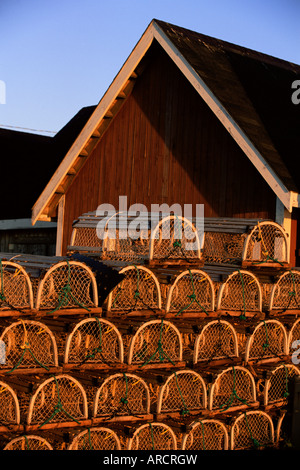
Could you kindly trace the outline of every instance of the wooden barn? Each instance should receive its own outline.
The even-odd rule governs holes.
[[[204,217],[270,219],[283,225],[289,236],[291,265],[299,265],[298,239],[300,235],[299,198],[300,185],[298,149],[300,142],[299,127],[300,123],[299,110],[292,102],[292,83],[300,74],[300,66],[154,19],[150,24],[85,124],[71,144],[57,169],[33,206],[31,222],[57,220],[57,255],[65,254],[72,232],[72,224],[81,214],[96,210],[101,203],[109,203],[118,208],[120,195],[127,195],[128,206],[135,203],[143,204],[150,210],[150,204],[204,204]]]

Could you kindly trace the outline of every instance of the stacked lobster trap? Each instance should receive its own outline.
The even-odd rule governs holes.
[[[5,450],[209,450],[278,448],[282,445],[294,381],[299,377],[300,369],[295,360],[300,343],[299,295],[300,271],[289,266],[288,239],[282,227],[271,221],[247,219],[205,219],[203,233],[197,220],[189,220],[174,214],[151,217],[141,212],[138,222],[133,214],[121,213],[102,216],[92,212],[82,216],[74,223],[72,237],[66,257],[44,257],[4,253],[0,255],[0,447]]]

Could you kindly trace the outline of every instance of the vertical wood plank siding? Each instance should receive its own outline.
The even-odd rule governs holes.
[[[69,243],[73,221],[84,212],[95,210],[100,203],[111,203],[118,209],[119,195],[127,195],[129,204],[138,203],[145,204],[149,210],[152,203],[204,204],[206,217],[257,217],[274,218],[276,197],[257,171],[207,106],[173,63],[163,51],[158,51],[136,82],[134,89],[73,182],[66,195],[64,233],[64,250]]]

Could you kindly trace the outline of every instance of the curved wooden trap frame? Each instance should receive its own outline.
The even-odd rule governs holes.
[[[3,450],[13,450],[17,451],[24,450],[53,450],[52,445],[45,439],[39,436],[31,435],[24,436],[18,437],[8,442]]]
[[[88,408],[87,397],[84,389],[78,380],[67,374],[62,374],[48,378],[42,382],[31,397],[28,410],[27,421],[27,425],[38,425],[39,428],[49,428],[57,426],[60,423],[72,423],[72,425],[79,424],[83,420],[87,419],[88,415]]]
[[[253,449],[261,447],[272,446],[274,445],[274,427],[272,419],[266,412],[259,410],[252,410],[245,413],[241,414],[235,419],[231,428],[230,437],[230,450],[244,450]]]
[[[233,358],[239,356],[238,345],[238,338],[234,327],[229,322],[219,319],[207,323],[196,337],[194,345],[193,361],[194,365],[200,362]]]
[[[0,426],[20,425],[20,410],[19,401],[16,393],[11,386],[1,380],[0,383]]]
[[[151,234],[149,249],[149,261],[159,260],[188,259],[200,260],[202,257],[202,251],[204,240],[204,234],[201,241],[195,226],[188,219],[181,216],[173,215],[168,215],[158,222]],[[193,249],[189,249],[189,244],[194,244]],[[180,223],[180,229],[178,227]]]
[[[59,262],[55,264],[47,270],[45,275],[39,282],[36,299],[36,310],[47,309],[52,309],[55,311],[66,308],[85,308],[86,310],[98,306],[98,291],[95,277],[91,269],[83,263],[71,260]]]
[[[219,410],[220,412],[239,409],[248,408],[256,404],[256,389],[254,377],[245,367],[239,366],[232,366],[220,372],[215,378],[210,388],[209,394],[208,405],[208,410]]]
[[[141,425],[141,426],[136,429],[133,435],[128,441],[127,450],[177,450],[177,441],[176,436],[174,432],[167,424],[158,422],[154,422]]]
[[[68,450],[121,450],[121,444],[118,435],[111,429],[104,427],[91,427],[93,428],[86,429],[81,432],[76,436],[74,438],[68,448]]]
[[[141,325],[131,339],[128,352],[128,357],[127,359],[128,365],[137,365],[140,367],[146,367],[154,364],[162,366],[165,365],[173,365],[178,362],[182,361],[182,354],[183,348],[181,334],[175,325],[170,322],[162,320],[152,320]]]
[[[5,346],[5,363],[0,365],[0,370],[7,370],[7,373],[17,371],[20,369],[39,369],[48,370],[52,367],[58,367],[58,354],[56,340],[51,330],[44,324],[34,320],[21,319],[13,323],[5,328],[1,333],[0,340],[4,342]]]
[[[260,284],[256,276],[249,271],[243,270],[238,270],[230,274],[226,280],[221,286],[218,292],[216,311],[226,311],[231,312],[238,311],[245,315],[249,312],[261,312],[262,308],[262,293]]]
[[[184,271],[178,275],[168,291],[166,302],[166,312],[176,313],[178,316],[190,312],[196,312],[201,313],[205,316],[214,311],[215,307],[215,302],[214,285],[209,275],[203,271],[198,269],[192,269]]]
[[[124,359],[124,349],[122,336],[113,323],[102,318],[88,318],[82,320],[76,325],[68,336],[65,344],[64,365],[71,365],[80,364],[81,367],[92,367],[95,365],[100,366],[101,364],[114,363],[123,363]]]
[[[103,383],[98,389],[95,395],[93,409],[93,418],[100,418],[105,416],[109,416],[113,419],[119,416],[133,416],[149,414],[150,410],[150,393],[147,383],[140,377],[134,374],[117,373],[105,379]]]
[[[269,308],[270,312],[274,310],[277,314],[280,313],[289,313],[289,310],[295,311],[296,310],[300,310],[300,300],[299,296],[300,292],[300,271],[292,269],[291,270],[284,272],[274,284],[271,292]]]
[[[110,293],[107,300],[107,311],[124,311],[156,309],[161,309],[161,294],[160,285],[156,276],[151,270],[143,266],[137,265],[130,265],[121,269],[118,273],[126,275],[125,277]]]
[[[33,290],[31,281],[29,276],[25,269],[21,265],[16,262],[0,260],[0,310],[5,309],[33,309],[34,304],[33,297]]]
[[[184,416],[207,408],[207,391],[205,382],[199,373],[191,370],[179,370],[168,377],[164,384],[160,388],[157,403],[157,414],[164,413],[179,413]]]
[[[210,418],[208,419],[202,419],[199,421],[191,423],[188,431],[183,435],[181,449],[189,451],[192,450],[228,450],[229,442],[228,430],[222,421],[215,419]]]
[[[294,377],[300,375],[300,370],[295,365],[291,364],[281,364],[273,369],[270,374],[268,378],[265,382],[263,397],[263,402],[265,406],[283,402],[287,404],[288,396],[290,395],[289,386],[290,385],[289,381]]]
[[[251,264],[259,266],[263,266],[264,264],[273,263],[278,264],[282,263],[286,264],[289,263],[289,245],[287,235],[282,226],[274,222],[268,221],[261,221],[250,232],[246,239],[242,256],[242,261],[244,265]]]
[[[279,360],[282,356],[286,356],[288,354],[287,345],[287,333],[283,324],[279,321],[274,319],[275,320],[268,320],[260,322],[255,328],[252,334],[247,339],[245,350],[245,362],[246,364],[252,361],[261,362],[273,360]]]

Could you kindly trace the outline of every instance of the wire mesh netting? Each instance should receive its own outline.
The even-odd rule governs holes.
[[[248,339],[245,350],[245,361],[247,362],[273,358],[279,358],[287,354],[287,335],[286,330],[283,324],[277,320],[264,320],[258,324]]]
[[[256,449],[261,447],[272,446],[274,443],[274,428],[272,420],[268,414],[262,411],[258,411],[249,411],[237,417],[234,422],[231,429],[231,449],[238,450]]]
[[[227,450],[229,438],[228,437],[228,432],[225,426],[221,421],[214,419],[204,419],[197,422],[191,424],[191,428],[188,432],[184,434],[182,441],[182,449],[187,451],[192,450]]]
[[[220,320],[215,320],[208,323],[204,326],[200,334],[197,335],[194,346],[194,356],[193,361],[195,364],[202,361],[214,360],[228,358],[238,357],[238,339],[234,328],[228,321]]]
[[[254,311],[261,311],[262,307],[262,298],[261,291],[258,279],[251,273],[243,270],[239,270],[232,273],[222,285],[219,291],[218,295],[217,310],[227,310],[240,311],[244,313]]]
[[[63,308],[81,308],[96,307],[98,303],[96,282],[93,273],[87,266],[82,263],[74,261],[61,262],[47,270],[44,278],[40,281],[37,294],[36,309],[53,309],[53,311]]]
[[[256,400],[256,392],[254,379],[251,373],[243,367],[239,366],[233,366],[219,373],[210,388],[209,397],[209,410],[218,409],[221,411],[225,411],[234,407],[238,407],[251,406]]]
[[[78,434],[72,441],[69,447],[69,450],[120,450],[121,446],[119,438],[116,433],[112,430],[108,428],[102,427],[96,427],[87,429]]]
[[[99,388],[96,393],[95,397],[93,415],[95,417],[109,416],[111,418],[118,416],[122,416],[126,415],[131,416],[149,413],[150,405],[150,396],[148,387],[144,380],[133,374],[118,373],[107,378]]]
[[[159,309],[161,308],[161,298],[160,287],[155,275],[147,268],[140,266],[133,265],[131,266],[127,266],[119,272],[126,277],[109,293],[107,309],[111,311],[124,310]]]
[[[300,284],[300,272],[295,270],[289,270],[281,275],[277,281],[273,286],[270,301],[269,309],[271,310],[275,309],[285,311],[291,309],[299,309],[300,303],[299,304]]]
[[[300,319],[298,319],[293,322],[293,324],[288,333],[287,340],[287,350],[288,354],[296,356],[296,360],[298,355],[297,350],[299,349],[300,345]]]
[[[103,240],[97,236],[97,231],[95,227],[76,227],[75,229],[74,227],[74,232],[72,235],[72,246],[77,247],[81,247],[92,248],[97,247],[101,248],[103,244]]]
[[[15,392],[6,382],[0,381],[0,426],[8,426],[12,424],[20,424],[20,410],[19,405],[18,398]]]
[[[207,398],[206,385],[202,377],[197,373],[193,371],[184,370],[176,372],[169,377],[161,388],[158,398],[157,407],[157,413],[178,412],[183,416],[187,415],[192,411],[205,409],[207,405]]]
[[[212,232],[206,231],[205,236],[203,253],[203,257],[206,263],[222,263],[233,264],[237,263],[241,261],[242,257],[246,234],[240,233]]]
[[[203,312],[208,315],[209,312],[214,310],[214,286],[209,276],[201,270],[191,269],[185,271],[178,275],[173,284],[169,290],[166,303],[166,312],[176,312],[176,316],[184,312]]]
[[[66,341],[64,362],[67,364],[78,364],[82,365],[108,363],[123,363],[123,343],[122,336],[114,325],[110,322],[101,318],[89,318],[81,321],[75,326]]]
[[[203,242],[200,238],[195,226],[187,219],[174,215],[176,216],[168,216],[160,221],[152,232],[151,235],[149,251],[149,259],[154,260],[189,259],[198,259],[202,258],[202,253],[201,253]]]
[[[32,288],[29,276],[23,268],[15,262],[3,261],[0,258],[0,309],[12,309],[33,308],[33,297]]]
[[[5,346],[5,355],[4,360],[0,362],[0,369],[8,369],[7,373],[20,369],[35,368],[40,368],[49,369],[49,367],[58,365],[57,348],[55,338],[50,329],[45,324],[32,320],[21,320],[13,323],[4,329],[1,334],[0,339]]]
[[[287,401],[291,391],[291,387],[292,379],[296,376],[300,376],[300,370],[294,365],[288,364],[284,364],[275,368],[271,373],[270,377],[266,380],[264,392],[264,405],[272,404],[283,400]]]
[[[73,377],[66,375],[58,375],[50,378],[41,383],[31,398],[29,406],[27,421],[28,424],[38,424],[41,428],[49,423],[55,423],[70,422],[80,424],[80,420],[87,419],[87,400],[85,391],[79,382]]]
[[[287,237],[283,228],[279,225],[273,222],[262,222],[257,224],[257,226],[252,229],[245,243],[243,258],[244,261],[249,261],[258,263],[271,262],[279,262],[283,263],[288,262],[288,248]]]
[[[28,450],[32,451],[33,450],[53,450],[52,445],[45,439],[39,436],[29,435],[27,436],[23,436],[16,438],[12,440],[5,446],[3,450],[15,450],[19,451]]]
[[[168,321],[160,320],[154,320],[145,323],[139,328],[131,340],[128,353],[128,364],[136,364],[142,367],[146,366],[149,364],[161,364],[166,363],[174,365],[177,362],[182,360],[182,339],[180,333],[176,327]]]
[[[167,425],[163,423],[147,423],[137,428],[132,437],[128,442],[128,450],[177,450],[177,443],[176,436],[171,428]]]

